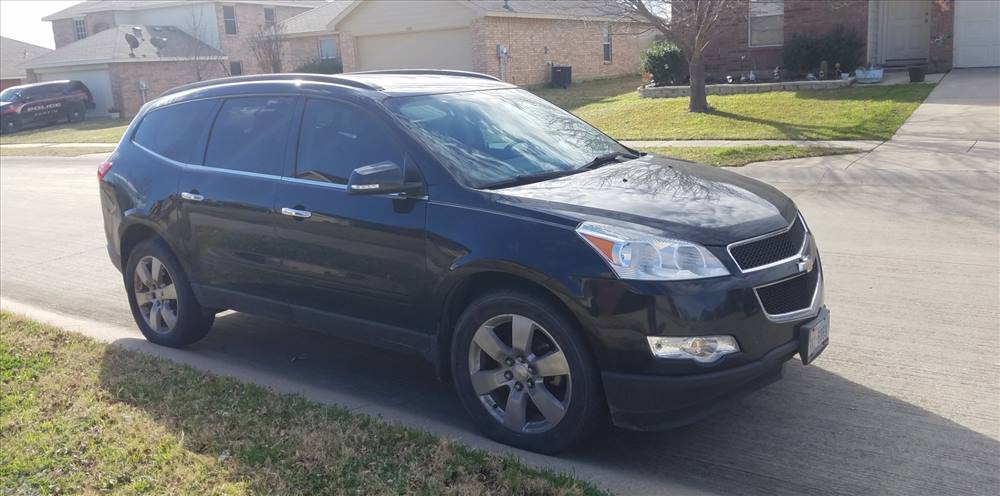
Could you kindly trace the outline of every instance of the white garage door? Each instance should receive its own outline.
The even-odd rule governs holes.
[[[88,110],[88,115],[93,116],[104,116],[108,115],[107,109],[114,105],[113,101],[109,74],[106,69],[91,70],[63,71],[44,73],[39,74],[40,81],[69,80],[78,80],[84,83],[91,92],[95,100],[96,108],[92,110]]]
[[[1000,1],[990,0],[960,0],[955,3],[955,11],[954,66],[959,67],[985,67],[1000,66]]]
[[[454,29],[450,30],[430,31],[396,34],[363,36],[357,39],[357,48],[359,65],[362,70],[419,68],[428,69],[472,70],[472,49],[471,36],[468,29]]]

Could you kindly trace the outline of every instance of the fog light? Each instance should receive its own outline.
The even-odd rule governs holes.
[[[716,336],[676,337],[665,337],[649,336],[648,341],[653,355],[662,358],[677,358],[690,359],[700,362],[713,362],[725,355],[740,351],[739,345],[733,336]]]

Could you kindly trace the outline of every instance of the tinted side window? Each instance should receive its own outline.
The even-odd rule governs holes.
[[[326,100],[308,100],[304,112],[298,148],[295,177],[346,184],[351,173],[355,168],[388,160],[403,165],[402,152],[385,127],[372,117],[350,105]]]
[[[295,104],[295,97],[247,97],[226,100],[217,117],[210,136],[205,162],[206,166],[257,173],[280,175],[282,171],[287,141],[291,127]]]
[[[153,110],[144,117],[133,137],[133,141],[154,152],[177,161],[192,164],[201,164],[204,151],[204,140],[219,102],[215,100],[202,100],[173,105]]]

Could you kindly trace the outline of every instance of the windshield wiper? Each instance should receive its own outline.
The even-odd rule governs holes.
[[[497,189],[523,185],[578,173],[590,169],[595,169],[608,163],[616,161],[620,158],[635,159],[640,156],[623,152],[614,152],[600,155],[590,162],[576,169],[544,172],[540,173],[519,175],[506,179],[480,186],[480,189]]]
[[[578,170],[591,169],[595,169],[612,162],[616,161],[620,158],[634,159],[639,158],[637,155],[623,152],[612,152],[596,156],[592,161],[591,161],[578,168]]]
[[[533,174],[527,174],[519,175],[506,179],[480,186],[480,189],[497,189],[523,185],[555,178],[574,173],[574,170],[561,170],[559,171],[552,171]]]

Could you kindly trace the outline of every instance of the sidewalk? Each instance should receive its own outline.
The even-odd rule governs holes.
[[[760,146],[784,146],[788,145],[808,147],[844,148],[855,149],[869,151],[881,145],[884,141],[876,140],[827,140],[823,141],[805,140],[638,140],[634,141],[621,141],[624,145],[635,148],[656,147],[737,147]]]

